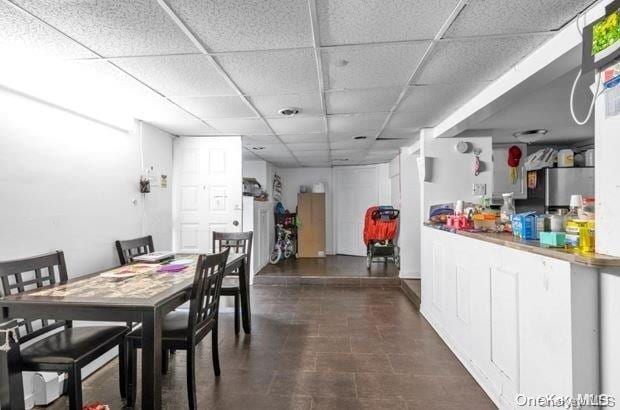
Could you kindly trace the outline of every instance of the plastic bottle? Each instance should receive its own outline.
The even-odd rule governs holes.
[[[500,210],[500,222],[504,227],[504,231],[511,231],[512,216],[516,213],[513,198],[513,193],[503,193],[502,196],[504,202]]]
[[[566,231],[567,226],[569,222],[575,220],[580,219],[579,215],[581,211],[583,199],[581,195],[571,195],[570,204],[570,209],[568,213],[564,217],[564,230]]]

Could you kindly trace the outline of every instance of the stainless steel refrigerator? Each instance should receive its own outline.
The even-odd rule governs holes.
[[[528,180],[528,198],[525,202],[527,203],[527,207],[538,212],[552,212],[558,209],[568,209],[571,195],[578,194],[585,196],[594,196],[595,192],[594,183],[594,167],[576,167],[572,168],[548,168],[531,172],[536,172],[536,186],[532,188]]]

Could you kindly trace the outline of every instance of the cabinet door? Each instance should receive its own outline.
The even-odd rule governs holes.
[[[493,196],[500,197],[502,193],[513,192],[515,199],[527,199],[526,173],[523,167],[527,154],[527,146],[524,144],[509,144],[507,145],[493,145]],[[513,183],[510,178],[510,169],[507,163],[508,153],[508,149],[514,145],[521,149],[522,153],[520,164],[517,171],[517,180]]]

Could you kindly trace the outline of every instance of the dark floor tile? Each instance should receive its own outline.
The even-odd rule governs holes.
[[[318,330],[318,336],[342,336],[344,335],[356,337],[379,337],[380,334],[376,326],[372,325],[360,325],[356,326],[344,325],[340,325],[320,324]]]
[[[351,372],[388,373],[392,373],[392,368],[388,356],[384,354],[362,353],[349,354],[341,353],[318,353],[317,358],[316,367],[318,371],[345,372]]]
[[[319,410],[376,410],[380,409],[401,410],[407,409],[407,405],[405,401],[394,399],[388,399],[384,400],[376,399],[356,399],[334,398],[313,397],[312,402],[312,410]]]
[[[348,337],[306,337],[290,336],[287,340],[285,345],[282,351],[287,352],[315,352],[338,353],[349,353],[351,350]]]
[[[318,372],[277,372],[269,389],[269,393],[275,395],[307,395],[321,397],[343,397],[356,398],[356,387],[353,373]]]
[[[434,356],[421,353],[412,354],[388,354],[392,368],[396,374],[417,375],[422,376],[426,375],[433,376],[453,376],[457,375],[466,378],[470,376],[467,371],[457,359],[452,360],[440,358]]]
[[[431,400],[434,398],[445,396],[445,392],[440,381],[434,380],[433,378],[416,376],[406,377],[399,375],[364,373],[357,373],[355,377],[357,387],[358,397],[363,398],[386,399],[417,400]]]
[[[238,394],[238,395],[224,397],[218,400],[215,406],[210,406],[209,408],[223,409],[228,410],[245,410],[249,409],[256,410],[309,410],[312,406],[312,401],[311,397],[297,396],[285,396],[267,395],[269,396],[257,395]]]

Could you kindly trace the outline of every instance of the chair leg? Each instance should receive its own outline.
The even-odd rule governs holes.
[[[127,341],[126,352],[127,350],[127,364],[128,370],[127,374],[126,395],[126,407],[134,407],[137,394],[137,350],[130,341]]]
[[[162,349],[162,374],[164,374],[164,375],[168,373],[169,363],[169,358],[170,350],[166,349]]]
[[[238,336],[240,332],[240,294],[236,293],[234,297],[234,318],[235,334]]]
[[[216,321],[214,328],[211,330],[212,334],[212,357],[214,373],[216,377],[220,376],[220,365],[219,358],[218,335],[218,321]]]
[[[68,384],[69,406],[70,410],[82,410],[82,397],[81,374],[81,369],[74,365],[68,373]]]
[[[196,409],[196,393],[195,386],[196,388],[195,379],[195,350],[194,346],[190,346],[187,351],[187,382],[188,404],[190,410]]]
[[[119,345],[119,386],[121,399],[124,401],[127,399],[127,379],[128,375],[127,350],[126,343],[123,339]]]

